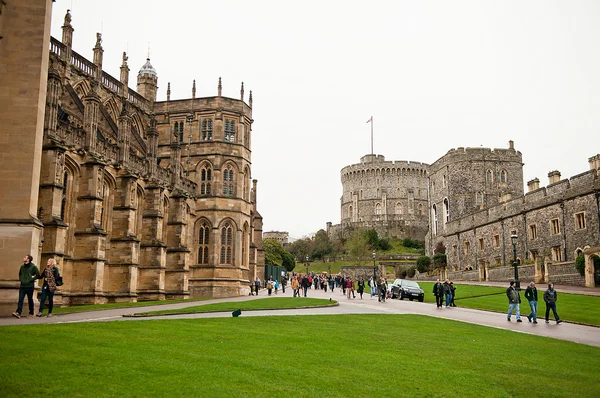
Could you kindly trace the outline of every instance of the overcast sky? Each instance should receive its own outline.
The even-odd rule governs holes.
[[[159,100],[166,100],[167,82],[171,82],[172,99],[190,98],[193,78],[197,84],[197,97],[216,95],[218,78],[223,78],[223,96],[239,98],[241,81],[253,94],[252,177],[258,180],[258,210],[264,218],[264,231],[287,231],[297,239],[340,221],[341,169],[371,152],[369,117],[374,117],[374,152],[390,160],[406,160],[432,163],[454,147],[481,147],[506,148],[510,139],[523,154],[525,183],[537,176],[542,187],[548,184],[547,172],[558,169],[564,179],[588,170],[588,158],[600,152],[600,1],[494,1],[490,0],[456,1],[322,1],[107,1],[57,0],[53,7],[52,35],[60,40],[64,13],[72,9],[73,49],[91,61],[96,32],[103,32],[104,70],[118,79],[122,52],[128,51],[131,87],[135,89],[136,76],[148,53],[159,77]]]

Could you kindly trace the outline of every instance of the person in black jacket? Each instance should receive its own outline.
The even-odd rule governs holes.
[[[455,294],[456,288],[451,280],[449,284],[450,286],[452,296],[450,306],[452,307],[456,307],[454,300],[455,300]]]
[[[525,297],[528,301],[531,309],[531,313],[527,317],[530,322],[537,324],[537,320],[538,298],[537,289],[535,284],[532,280],[526,289],[525,293]]]
[[[45,303],[47,297],[48,299],[48,313],[47,317],[51,317],[53,309],[53,299],[56,288],[58,286],[57,281],[60,276],[58,268],[56,266],[56,260],[52,258],[47,260],[47,264],[41,275],[44,280],[42,288],[42,295],[40,303],[38,315],[36,316],[41,317],[43,314],[43,310]]]
[[[509,302],[509,306],[507,316],[507,320],[511,322],[511,316],[514,308],[516,314],[517,322],[522,322],[520,315],[520,303],[521,301],[519,292],[516,288],[516,284],[515,280],[510,282],[510,287],[506,290],[506,294]]]
[[[444,295],[444,288],[442,284],[438,278],[436,284],[434,284],[433,289],[433,293],[436,298],[437,309],[438,308],[442,308],[443,299]]]
[[[562,321],[557,313],[556,307],[557,297],[557,293],[554,287],[553,283],[549,283],[548,288],[544,294],[544,300],[546,305],[545,318],[545,322],[549,324],[549,311],[552,310],[557,324],[561,323]]]
[[[20,319],[22,311],[25,295],[28,299],[29,311],[29,317],[34,317],[34,307],[33,296],[35,285],[34,287],[35,280],[40,278],[39,270],[33,262],[33,257],[29,255],[24,256],[23,264],[19,270],[19,277],[20,285],[18,302],[18,306],[16,311],[11,314],[15,317]]]

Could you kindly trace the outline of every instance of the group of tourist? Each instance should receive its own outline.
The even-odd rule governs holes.
[[[517,322],[522,322],[520,314],[520,306],[521,300],[519,291],[516,287],[516,282],[511,280],[509,288],[507,288],[506,293],[509,303],[507,316],[507,320],[511,321],[512,312],[515,310]],[[560,324],[562,321],[558,315],[556,308],[557,296],[558,296],[553,283],[549,283],[548,288],[544,293],[543,298],[546,306],[545,315],[545,323],[549,323],[549,316],[550,310],[552,310],[556,324]],[[528,300],[531,312],[527,315],[528,321],[537,324],[538,300],[538,294],[535,282],[530,282],[525,291],[525,298]]]
[[[35,281],[39,279],[43,279],[42,294],[39,310],[37,316],[39,317],[43,316],[43,310],[47,298],[48,300],[48,312],[47,317],[51,317],[53,309],[53,299],[57,286],[62,285],[62,279],[57,268],[55,258],[48,259],[47,264],[41,274],[38,268],[33,262],[33,257],[30,255],[26,255],[23,260],[23,264],[19,267],[19,278],[20,284],[17,310],[11,314],[17,318],[21,318],[25,296],[28,300],[29,312],[28,317],[34,317],[34,304],[33,297],[35,286]]]
[[[444,299],[445,297],[445,304],[446,308],[451,307],[456,307],[455,300],[454,302],[456,288],[453,283],[453,282],[446,279],[443,285],[438,278],[433,287],[433,294],[436,298],[436,302],[437,308],[442,308]]]

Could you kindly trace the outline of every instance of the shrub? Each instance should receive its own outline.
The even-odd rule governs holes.
[[[582,254],[581,254],[576,258],[575,263],[575,265],[577,270],[580,274],[582,276],[586,275],[585,274],[585,256]]]
[[[429,271],[430,270],[431,260],[428,256],[421,256],[417,259],[416,264],[416,268],[420,273],[424,273]]]
[[[416,267],[410,267],[407,271],[406,273],[409,278],[413,278],[415,275],[416,271]]]
[[[438,269],[441,268],[445,268],[447,264],[447,258],[445,254],[440,253],[436,253],[433,257],[433,262],[434,268]]]
[[[407,270],[402,270],[400,273],[400,279],[405,279],[407,276]]]
[[[391,246],[388,239],[379,239],[378,244],[379,249],[383,251],[389,250],[391,247]]]

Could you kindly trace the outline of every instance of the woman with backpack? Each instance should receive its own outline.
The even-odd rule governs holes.
[[[39,310],[37,317],[43,316],[43,309],[47,297],[48,299],[48,313],[47,317],[51,317],[53,309],[53,299],[57,286],[62,286],[62,277],[60,276],[58,268],[56,266],[56,260],[52,258],[47,260],[47,264],[41,275],[44,280],[42,288],[42,295],[40,303]]]

